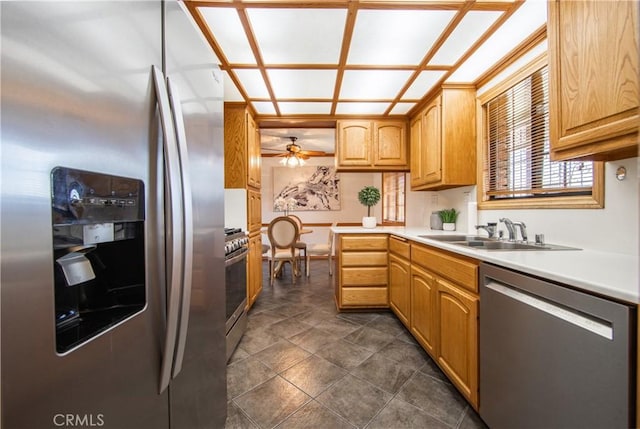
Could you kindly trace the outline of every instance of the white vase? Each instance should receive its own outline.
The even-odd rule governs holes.
[[[443,226],[443,230],[448,231],[455,231],[456,229],[456,224],[454,223],[443,223],[442,226]]]
[[[363,228],[375,228],[377,224],[377,222],[376,217],[368,217],[368,216],[362,218],[362,224]]]

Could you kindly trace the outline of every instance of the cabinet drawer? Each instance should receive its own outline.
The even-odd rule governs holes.
[[[387,250],[387,234],[377,235],[372,235],[364,234],[362,235],[355,235],[341,236],[341,248],[343,251],[348,250]]]
[[[345,252],[341,254],[341,266],[387,266],[387,252]]]
[[[347,288],[342,290],[341,295],[341,305],[346,307],[351,306],[378,306],[376,307],[384,306],[384,307],[388,306],[387,288],[383,287],[362,287],[358,288]]]
[[[471,291],[478,293],[478,266],[477,262],[459,257],[455,257],[449,254],[429,248],[417,245],[413,245],[411,250],[412,258],[412,262],[443,276],[453,281]]]
[[[392,236],[389,239],[389,251],[394,253],[406,259],[410,259],[410,245],[407,239],[400,238]]]
[[[367,267],[341,268],[341,283],[343,287],[356,286],[387,286],[388,269],[385,265],[384,267]]]

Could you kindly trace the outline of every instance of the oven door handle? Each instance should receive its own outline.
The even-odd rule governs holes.
[[[230,258],[225,260],[225,267],[227,267],[234,264],[242,259],[246,258],[249,252],[249,248],[244,248],[244,250],[236,255]]]

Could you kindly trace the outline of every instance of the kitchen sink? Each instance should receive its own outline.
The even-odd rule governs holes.
[[[503,241],[491,238],[480,236],[450,235],[420,235],[419,237],[446,242],[452,244],[483,250],[496,251],[532,251],[555,250],[581,250],[573,247],[550,244],[537,244],[531,243]]]
[[[450,242],[477,241],[492,241],[493,239],[487,237],[481,236],[471,236],[465,235],[455,234],[453,235],[418,235],[422,238],[426,238],[438,241]]]

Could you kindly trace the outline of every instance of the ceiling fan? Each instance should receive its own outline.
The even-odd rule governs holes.
[[[325,156],[326,152],[322,151],[304,150],[295,142],[299,139],[294,136],[289,136],[291,143],[287,144],[284,153],[276,155],[284,158],[279,162],[286,166],[292,167],[301,166],[305,164],[304,160],[309,159],[310,156]]]

